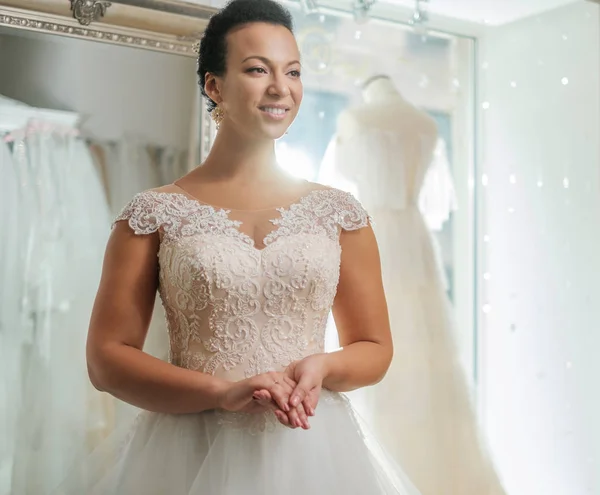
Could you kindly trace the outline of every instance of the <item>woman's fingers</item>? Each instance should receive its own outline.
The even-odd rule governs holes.
[[[286,413],[290,411],[289,400],[290,395],[293,389],[287,383],[283,382],[278,382],[273,384],[269,391],[274,401],[280,409]]]
[[[288,413],[288,417],[291,425],[305,429],[310,429],[310,425],[308,422],[308,418],[306,413],[302,404],[301,404],[296,407],[291,409]]]
[[[305,398],[303,402],[306,411],[309,416],[314,416],[316,407],[317,407],[320,396],[321,388],[317,387],[310,391]]]
[[[268,401],[272,401],[272,399],[271,395],[268,390],[263,389],[254,392],[253,397],[255,400]]]
[[[294,429],[297,427],[291,425],[289,420],[288,415],[277,409],[274,413],[276,417],[280,422],[282,424],[287,427]]]

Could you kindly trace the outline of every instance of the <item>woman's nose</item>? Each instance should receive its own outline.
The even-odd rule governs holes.
[[[290,92],[289,87],[282,77],[275,76],[268,90],[268,93],[273,96],[284,97],[289,96]]]

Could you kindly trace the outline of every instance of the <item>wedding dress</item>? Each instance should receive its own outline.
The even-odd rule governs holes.
[[[418,135],[417,131],[399,136],[397,131],[363,126],[359,133],[341,139],[336,136],[329,145],[320,178],[322,182],[353,192],[371,214],[380,252],[383,278],[394,342],[394,359],[386,376],[380,384],[360,391],[355,400],[357,408],[394,460],[401,464],[410,478],[423,495],[504,495],[503,489],[480,431],[470,392],[469,382],[462,367],[454,333],[452,310],[446,294],[446,281],[438,245],[429,227],[440,227],[454,204],[454,192],[445,168],[432,151],[443,152],[435,135]],[[430,194],[420,196],[423,186],[445,192],[433,202]],[[424,215],[419,207],[433,206],[431,215]],[[432,159],[436,166],[433,175],[428,175]]]
[[[5,240],[2,244],[2,256],[0,264],[2,361],[1,380],[6,383],[0,417],[2,424],[2,463],[5,470],[2,490],[21,495],[39,495],[63,480],[85,442],[94,443],[108,425],[102,397],[89,383],[85,361],[86,330],[100,275],[101,263],[110,220],[105,198],[85,144],[74,135],[74,130],[60,129],[49,123],[31,122],[26,128],[15,130],[4,138],[12,140],[11,146],[2,146],[1,163],[6,190],[1,202],[8,212],[3,221]]]
[[[249,211],[227,210],[205,204],[179,189],[167,192],[148,191],[137,194],[116,219],[127,223],[136,235],[159,234],[159,292],[166,313],[170,342],[170,363],[230,380],[239,380],[271,370],[282,370],[292,361],[323,351],[326,323],[336,293],[341,259],[340,232],[367,227],[370,217],[354,197],[337,189],[313,189],[292,204],[272,210]],[[183,415],[141,412],[127,432],[100,448],[54,493],[60,494],[243,495],[419,495],[401,469],[389,463],[372,438],[365,434],[345,394],[323,390],[310,430],[292,430],[280,424],[271,412],[256,415],[215,410]]]

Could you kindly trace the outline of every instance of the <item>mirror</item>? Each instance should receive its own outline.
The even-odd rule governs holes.
[[[200,151],[199,93],[196,81],[196,61],[191,41],[177,32],[173,35],[98,23],[86,28],[73,19],[0,7],[0,168],[3,178],[0,199],[2,234],[0,261],[0,493],[42,493],[62,479],[84,445],[91,447],[99,443],[120,420],[134,413],[131,408],[93,389],[86,375],[85,354],[86,332],[112,220],[135,193],[172,182],[198,163]],[[166,327],[158,305],[145,350],[164,359]],[[187,18],[185,23],[201,31],[204,20]]]

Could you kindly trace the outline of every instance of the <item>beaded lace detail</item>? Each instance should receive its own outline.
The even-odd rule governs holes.
[[[230,211],[206,205],[179,193],[148,191],[136,195],[114,221],[126,220],[136,235],[159,233],[161,240],[158,256],[159,268],[159,291],[166,314],[170,344],[170,363],[236,381],[264,372],[284,369],[292,361],[323,351],[327,318],[333,303],[339,277],[341,248],[339,242],[340,229],[353,230],[367,226],[370,220],[366,212],[353,196],[337,189],[316,189],[290,206],[276,209],[280,217],[269,220],[274,228],[262,240],[265,247],[258,250],[254,239],[240,230],[243,222],[230,219]],[[271,414],[259,418],[220,411],[222,423],[262,430],[274,422]]]

